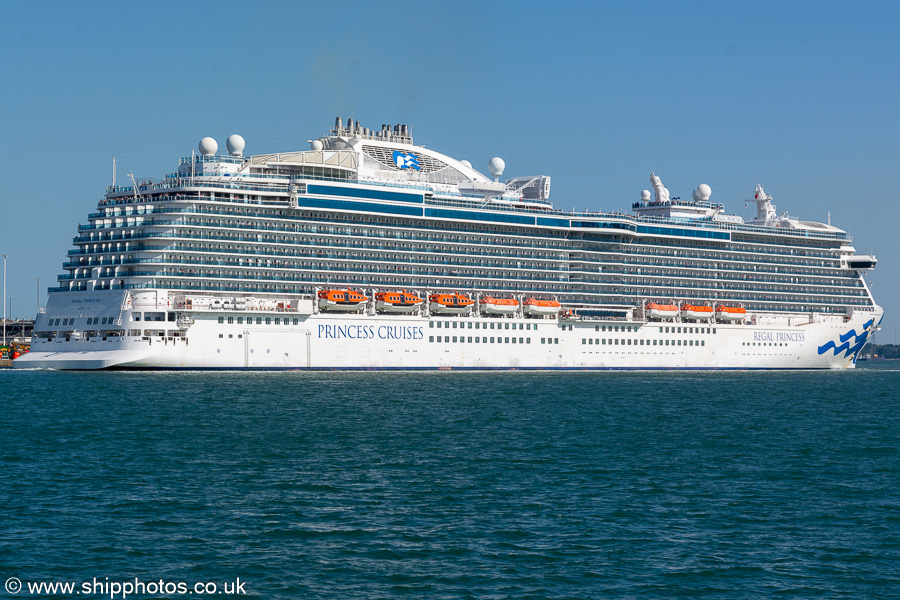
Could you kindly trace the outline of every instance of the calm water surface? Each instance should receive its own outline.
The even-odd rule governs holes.
[[[72,373],[0,370],[3,417],[0,451],[0,580],[15,576],[24,581],[119,581],[246,582],[247,598],[900,598],[900,363],[873,363],[849,372],[723,373],[383,373]]]

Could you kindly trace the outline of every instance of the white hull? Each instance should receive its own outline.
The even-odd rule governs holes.
[[[116,319],[115,327],[128,331],[156,331],[160,334],[83,339],[33,339],[32,352],[14,361],[16,368],[93,369],[107,368],[268,369],[654,369],[828,369],[852,367],[862,346],[881,320],[882,310],[859,311],[849,318],[825,315],[810,323],[791,323],[788,317],[771,317],[766,324],[691,324],[644,321],[503,319],[406,315],[381,315],[253,311],[176,311],[165,301],[144,309],[144,319],[134,322],[135,309],[126,306],[121,292],[87,292],[54,296],[38,324],[71,309],[62,303],[78,301],[87,314]],[[195,321],[185,328],[177,327],[178,317],[190,316]],[[159,322],[147,322],[147,314],[162,315]]]
[[[712,318],[713,314],[712,312],[701,312],[690,310],[683,310],[681,313],[682,319],[709,321]]]
[[[322,298],[319,301],[319,306],[322,310],[326,310],[332,312],[359,312],[365,308],[366,302],[350,303],[351,304],[339,303]]]
[[[392,314],[408,314],[418,312],[421,303],[409,305],[397,305],[378,300],[376,302],[376,310],[381,313]]]
[[[523,309],[524,314],[530,316],[556,316],[561,312],[561,307],[528,305],[526,304]]]
[[[724,321],[739,322],[745,320],[747,314],[739,314],[723,312],[718,312],[716,315],[716,319],[720,321]]]
[[[655,319],[670,320],[674,319],[678,316],[679,310],[670,310],[648,309],[648,318]]]
[[[449,307],[438,303],[432,302],[429,309],[431,313],[438,314],[445,314],[460,315],[469,313],[471,309],[471,305],[463,307]]]
[[[497,305],[488,303],[479,304],[480,312],[484,314],[507,315],[515,314],[518,310],[518,305]]]

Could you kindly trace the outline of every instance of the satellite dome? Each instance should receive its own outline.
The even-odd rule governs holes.
[[[323,150],[324,146],[321,140],[317,139],[316,140],[312,140],[310,143],[311,150],[315,151],[319,151]]]
[[[199,142],[198,149],[202,155],[208,156],[215,155],[218,149],[218,145],[215,139],[211,137],[205,137]]]
[[[461,160],[460,163],[466,167],[468,168],[472,168],[472,164],[467,160]]]
[[[505,168],[505,163],[503,159],[499,157],[493,157],[489,162],[489,170],[492,176],[498,177],[502,174]]]
[[[651,197],[651,193],[650,191],[645,189],[641,193],[641,200],[645,202],[646,202],[650,201]]]
[[[705,184],[701,184],[693,191],[692,196],[694,200],[700,202],[704,202],[709,201],[711,194],[711,189],[709,185]]]
[[[230,155],[240,157],[245,147],[245,141],[240,135],[232,134],[226,139],[226,147]]]

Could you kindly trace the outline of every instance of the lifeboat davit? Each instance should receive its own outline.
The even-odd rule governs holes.
[[[687,303],[683,303],[681,307],[681,315],[683,319],[689,319],[697,321],[702,320],[708,320],[712,318],[713,314],[713,307],[702,305],[694,305]]]
[[[353,312],[361,310],[364,308],[368,300],[366,296],[360,292],[348,289],[342,290],[322,290],[318,292],[318,305],[320,309],[336,312]]]
[[[474,303],[472,299],[457,293],[440,293],[438,294],[433,294],[429,296],[429,308],[432,313],[457,314],[463,314],[468,312]]]
[[[518,311],[519,303],[517,300],[510,298],[502,298],[486,295],[479,298],[479,310],[485,314],[496,314],[505,315],[514,314]]]
[[[557,300],[549,299],[542,299],[531,297],[523,301],[523,313],[527,316],[557,316],[561,310],[561,304]]]
[[[416,312],[424,301],[423,299],[414,294],[403,291],[378,292],[375,297],[376,300],[375,305],[377,311],[384,313],[409,313]]]
[[[735,307],[723,305],[716,306],[716,316],[718,320],[735,321],[743,321],[746,316],[746,310],[742,307]]]
[[[665,304],[650,302],[646,304],[646,314],[649,319],[675,319],[679,313],[679,309],[677,305],[673,304]]]

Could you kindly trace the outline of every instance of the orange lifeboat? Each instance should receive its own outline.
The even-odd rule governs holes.
[[[487,314],[498,314],[503,315],[514,314],[518,311],[519,303],[517,300],[510,298],[502,298],[494,296],[486,295],[479,298],[479,308],[482,313]]]
[[[468,312],[474,303],[472,299],[457,293],[438,293],[429,296],[429,308],[432,313],[457,314],[463,314]]]
[[[320,309],[337,312],[355,312],[363,309],[367,303],[368,299],[365,295],[357,291],[346,289],[343,290],[338,289],[334,290],[322,290],[318,292],[318,304]]]
[[[735,307],[723,305],[716,306],[716,316],[718,320],[733,321],[743,321],[746,316],[746,310],[742,307]]]
[[[526,316],[554,316],[558,315],[561,309],[561,303],[553,299],[543,299],[532,297],[528,297],[523,303],[523,311]]]
[[[675,304],[665,304],[653,302],[648,302],[646,305],[646,314],[649,319],[675,319],[679,313],[679,307]]]
[[[697,321],[702,320],[708,320],[712,318],[713,314],[713,308],[705,305],[697,305],[686,303],[681,304],[681,315],[683,319],[688,319]]]
[[[414,294],[405,291],[400,291],[380,292],[375,295],[375,301],[376,310],[383,313],[409,313],[416,312],[424,301],[423,299]]]

